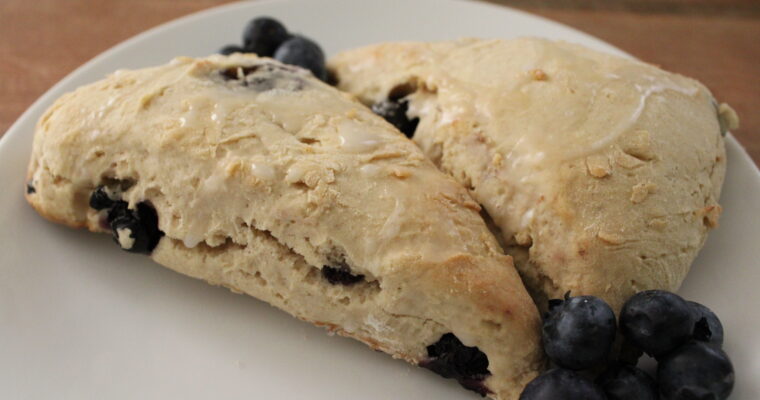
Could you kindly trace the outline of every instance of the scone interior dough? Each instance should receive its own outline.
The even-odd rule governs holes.
[[[516,399],[523,387],[543,365],[538,313],[512,264],[478,214],[480,208],[457,182],[438,171],[416,146],[358,102],[311,77],[307,72],[253,56],[233,55],[200,59],[180,58],[162,67],[120,72],[63,96],[41,117],[36,130],[28,178],[34,190],[26,198],[39,213],[55,222],[107,232],[106,212],[88,207],[88,199],[98,185],[115,185],[124,190],[119,197],[132,208],[145,203],[156,209],[159,228],[164,234],[150,256],[159,263],[177,271],[260,298],[304,320],[324,326],[415,364],[428,361],[427,347],[451,332],[467,347],[476,347],[488,356],[490,375],[470,385],[498,399]],[[358,279],[347,284],[330,284],[321,272],[328,266]]]
[[[401,96],[409,105],[408,116],[420,118],[413,139],[437,165],[467,187],[492,219],[530,292],[542,308],[546,299],[560,297],[569,290],[573,295],[590,294],[604,297],[616,311],[633,292],[654,288],[677,290],[711,227],[716,226],[721,209],[718,203],[726,162],[720,123],[729,126],[737,121],[728,106],[718,107],[709,91],[696,81],[641,62],[608,55],[573,44],[530,38],[510,40],[467,39],[433,43],[388,43],[347,51],[329,61],[340,89],[354,94],[366,105]]]

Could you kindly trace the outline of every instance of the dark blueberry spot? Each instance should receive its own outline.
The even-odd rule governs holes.
[[[707,307],[697,302],[687,302],[691,305],[696,321],[693,333],[693,338],[697,340],[711,343],[719,346],[723,344],[724,336],[724,332],[722,324],[715,313]]]
[[[733,366],[727,355],[717,346],[702,342],[695,341],[683,345],[676,349],[659,361],[657,375],[660,393],[663,400],[686,400],[690,399],[701,400],[724,400],[729,396],[733,388],[735,379]]]
[[[564,300],[562,299],[549,299],[548,302],[548,308],[550,311],[557,307],[562,306],[560,305],[564,304]],[[569,292],[565,295],[568,296],[569,296]]]
[[[427,347],[428,358],[420,362],[419,366],[430,370],[446,378],[455,379],[465,388],[476,392],[484,396],[492,392],[481,382],[492,373],[488,370],[489,362],[487,356],[476,347],[465,346],[453,333],[446,333],[435,343]]]
[[[89,206],[96,210],[101,210],[109,208],[114,205],[114,199],[109,195],[108,190],[104,185],[99,186],[93,191],[89,200]]]
[[[571,297],[567,294],[564,300],[552,300],[549,304],[549,310],[545,315],[542,329],[544,349],[549,358],[560,366],[574,370],[585,369],[600,364],[606,360],[610,352],[616,333],[616,322],[614,312],[604,301],[597,297],[591,296],[583,296]]]
[[[113,221],[122,218],[127,218],[132,215],[132,210],[128,209],[128,204],[126,201],[118,200],[113,203],[113,205],[108,209],[107,216],[107,221],[109,225],[113,223]]]
[[[227,45],[223,47],[218,51],[218,53],[224,55],[229,55],[235,53],[243,53],[244,51],[245,50],[241,47],[236,45]]]
[[[606,398],[604,394],[600,388],[573,371],[559,368],[555,368],[544,373],[533,380],[527,385],[520,396],[519,400],[605,400]]]
[[[291,36],[283,24],[271,17],[259,17],[250,21],[245,28],[243,34],[243,46],[246,52],[251,52],[263,57],[272,57],[278,47]]]
[[[32,194],[36,193],[36,189],[33,185],[31,181],[26,184],[26,193],[28,194]]]
[[[394,101],[399,101],[411,94],[415,92],[417,88],[415,83],[408,82],[397,85],[390,90],[387,96],[389,100]]]
[[[327,83],[332,86],[337,86],[338,82],[339,84],[339,79],[337,75],[332,71],[328,70],[327,73],[327,78],[326,83]]]
[[[274,58],[282,63],[298,66],[310,70],[314,76],[323,81],[327,81],[327,73],[324,54],[319,45],[307,38],[300,36],[296,36],[286,41],[279,46],[274,54]]]
[[[113,236],[114,241],[121,246],[124,250],[137,253],[150,254],[164,234],[158,228],[158,217],[154,208],[145,202],[140,202],[135,210],[128,208],[128,203],[120,200],[115,202],[113,206],[108,212],[108,220]]]
[[[635,367],[621,364],[613,364],[596,379],[596,383],[600,386],[609,400],[657,400],[658,396],[657,387],[653,379],[645,372]]]
[[[625,338],[638,348],[655,357],[661,357],[687,341],[692,335],[695,323],[691,306],[683,299],[674,293],[658,290],[648,290],[636,294],[626,301],[620,313],[620,329]]]
[[[391,100],[387,100],[376,103],[371,107],[373,112],[382,117],[409,138],[412,138],[419,122],[419,118],[415,118],[409,119],[407,115],[408,107],[408,101],[403,99],[395,100]]]
[[[352,274],[350,269],[346,264],[342,264],[337,267],[325,266],[324,265],[321,271],[323,277],[327,279],[330,284],[352,285],[361,281],[364,279],[364,275],[356,275]]]

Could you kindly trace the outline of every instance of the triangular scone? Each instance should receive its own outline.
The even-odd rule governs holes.
[[[538,313],[513,266],[479,215],[479,207],[459,184],[436,169],[410,141],[354,99],[313,78],[308,72],[254,56],[234,55],[202,59],[180,58],[162,67],[120,72],[61,97],[41,118],[35,135],[27,198],[39,213],[54,221],[95,231],[115,231],[115,239],[126,249],[150,254],[155,261],[176,271],[262,299],[295,316],[364,342],[374,348],[457,379],[466,387],[499,399],[515,399],[542,366]]]
[[[600,295],[617,310],[632,293],[648,288],[677,290],[709,231],[716,224],[721,209],[717,203],[725,171],[725,152],[720,123],[735,124],[735,115],[725,104],[719,107],[707,89],[697,82],[638,61],[611,56],[572,44],[527,38],[512,40],[466,40],[432,43],[387,43],[345,52],[331,60],[330,66],[339,88],[354,94],[367,104],[381,104],[389,98],[411,118],[420,118],[413,139],[438,166],[464,184],[491,217],[528,288],[543,307],[546,297],[559,297],[566,293]]]

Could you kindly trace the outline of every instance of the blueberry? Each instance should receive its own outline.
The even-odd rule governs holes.
[[[661,397],[665,400],[722,400],[728,397],[734,387],[734,372],[732,364],[727,355],[717,346],[702,342],[693,341],[679,347],[665,357],[659,362],[657,375]]]
[[[592,296],[570,297],[566,295],[565,300],[551,300],[549,310],[545,316],[543,324],[543,344],[547,356],[558,365],[568,369],[577,370],[588,368],[601,363],[607,359],[616,333],[616,324],[614,312],[602,299]]]
[[[371,108],[374,113],[382,117],[409,138],[412,138],[419,122],[419,118],[414,118],[410,119],[407,115],[408,107],[408,101],[403,99],[393,100],[390,99],[373,104]]]
[[[224,55],[229,55],[235,53],[243,53],[244,51],[245,50],[241,47],[236,45],[226,45],[219,50],[218,53]]]
[[[137,253],[150,254],[164,234],[158,228],[158,217],[154,208],[144,202],[138,203],[136,210],[129,209],[127,202],[119,200],[115,202],[113,206],[108,213],[108,218],[114,241],[127,251]]]
[[[109,189],[105,186],[101,185],[96,188],[92,193],[89,200],[89,206],[96,210],[101,210],[111,208],[114,204],[113,194],[109,193]]]
[[[655,357],[661,357],[687,341],[691,336],[694,326],[694,319],[691,306],[679,296],[670,292],[658,290],[648,290],[636,294],[626,301],[620,313],[620,328],[622,333],[631,343],[645,352]]]
[[[633,345],[627,340],[623,340],[618,357],[618,361],[624,364],[633,366],[637,366],[639,360],[643,354],[643,351]]]
[[[645,372],[635,367],[621,364],[613,364],[598,377],[596,382],[602,389],[609,400],[657,400],[658,396],[657,387],[654,380]]]
[[[702,304],[689,301],[696,320],[693,333],[693,338],[697,340],[712,343],[710,344],[723,345],[724,333],[722,324],[714,312]]]
[[[271,57],[282,43],[289,39],[290,35],[284,25],[278,21],[270,17],[259,17],[250,21],[244,30],[243,37],[243,47],[246,52],[255,53],[260,56],[265,57]]]
[[[352,285],[364,279],[364,275],[354,275],[346,264],[342,264],[337,267],[325,266],[321,270],[323,277],[327,279],[329,283],[333,284]]]
[[[555,368],[544,373],[533,380],[527,385],[520,396],[519,400],[605,400],[605,396],[600,388],[582,377],[575,372],[568,370],[559,368]]]
[[[446,333],[434,344],[427,346],[428,358],[420,362],[419,366],[430,370],[446,378],[455,379],[465,388],[476,392],[484,396],[491,392],[483,383],[484,378],[491,374],[488,369],[489,363],[487,356],[476,347],[465,346],[453,333]]]
[[[286,64],[295,65],[310,70],[314,76],[323,81],[327,81],[327,73],[324,54],[321,48],[314,42],[302,36],[295,36],[280,45],[274,54],[275,59]]]

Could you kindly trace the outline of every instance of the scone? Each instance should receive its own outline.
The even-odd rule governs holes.
[[[150,254],[155,261],[178,272],[257,297],[297,317],[361,341],[369,346],[456,380],[466,387],[497,399],[515,399],[542,366],[538,313],[512,264],[479,215],[479,206],[457,182],[437,170],[414,144],[354,99],[315,79],[306,71],[265,59],[240,54],[202,59],[180,58],[157,68],[116,72],[107,78],[63,96],[42,116],[35,133],[27,199],[40,214],[53,221],[98,232],[111,232],[123,249]]]
[[[722,128],[737,123],[735,114],[725,104],[719,107],[708,90],[696,81],[641,62],[604,54],[573,44],[526,38],[513,40],[488,40],[470,39],[432,43],[387,43],[339,53],[329,64],[339,88],[357,96],[408,134],[437,166],[466,186],[487,212],[533,297],[544,307],[546,298],[558,298],[568,291],[575,295],[596,295],[605,299],[616,311],[633,292],[654,288],[677,290],[710,229],[716,225],[721,211],[718,201],[726,164]]]

